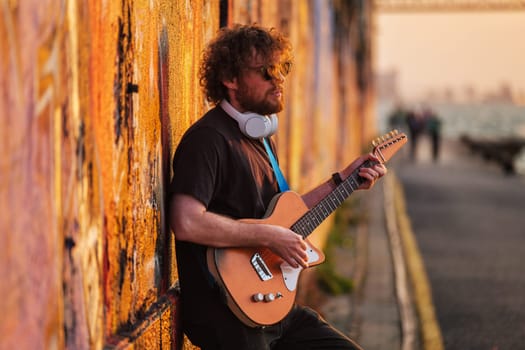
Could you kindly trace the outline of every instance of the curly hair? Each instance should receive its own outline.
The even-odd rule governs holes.
[[[227,97],[227,90],[221,81],[234,79],[239,77],[243,66],[248,64],[253,55],[253,50],[263,58],[266,62],[271,62],[275,54],[279,53],[288,60],[292,61],[292,50],[290,42],[274,28],[266,29],[257,25],[236,25],[232,28],[221,28],[217,36],[210,42],[204,51],[199,73],[200,83],[208,101],[216,104]]]

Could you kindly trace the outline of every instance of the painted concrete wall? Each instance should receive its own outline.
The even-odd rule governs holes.
[[[169,349],[183,346],[177,322],[177,274],[173,238],[167,227],[165,190],[171,176],[170,159],[183,132],[207,109],[196,78],[201,50],[223,21],[248,23],[256,22],[284,30],[295,45],[296,66],[287,84],[287,106],[281,117],[277,140],[283,168],[294,191],[303,192],[358,156],[375,131],[372,122],[372,87],[368,84],[370,56],[365,48],[371,12],[367,1],[219,0],[84,0],[1,0],[0,7],[0,139],[3,145],[0,160],[0,312],[0,349],[99,349],[103,348],[138,349]],[[326,227],[320,228],[317,241],[322,244]]]

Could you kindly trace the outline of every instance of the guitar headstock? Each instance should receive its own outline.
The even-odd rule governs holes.
[[[394,130],[377,138],[372,142],[373,148],[372,152],[383,164],[387,161],[408,141],[407,137],[404,133]]]

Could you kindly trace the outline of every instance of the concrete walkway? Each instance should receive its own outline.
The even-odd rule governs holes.
[[[359,192],[369,218],[353,234],[355,242],[351,252],[338,251],[339,261],[353,262],[352,276],[356,283],[355,293],[331,298],[321,307],[321,311],[329,321],[358,341],[365,350],[393,349],[410,350],[443,350],[445,344],[452,349],[479,348],[495,349],[520,348],[523,344],[522,312],[523,296],[519,294],[523,289],[522,256],[524,218],[518,213],[523,207],[524,180],[518,176],[506,178],[498,165],[484,162],[479,156],[470,154],[459,141],[449,140],[444,143],[439,163],[433,163],[428,143],[423,140],[417,154],[417,162],[410,161],[408,150],[395,156],[389,164],[390,173],[370,191]],[[420,246],[432,253],[426,267],[419,250]],[[426,271],[434,272],[432,281],[436,295],[435,302]],[[481,320],[492,319],[479,335]],[[464,330],[458,329],[458,318],[470,320],[463,323]],[[417,228],[418,239],[422,242],[417,242],[412,228]],[[482,290],[477,281],[484,277]],[[423,182],[430,189],[422,192]],[[441,330],[436,314],[443,323]],[[471,235],[474,240],[465,242]],[[442,203],[438,199],[448,200]]]
[[[429,162],[425,148],[421,148],[416,162],[405,162],[395,170],[403,185],[407,211],[411,219],[411,225],[417,239],[419,249],[425,260],[425,267],[432,286],[432,297],[446,350],[481,349],[525,349],[525,276],[523,272],[525,239],[525,177],[506,175],[498,164],[484,161],[479,154],[469,152],[467,148],[457,142],[449,141],[444,144],[443,157],[437,163]]]
[[[342,249],[337,251],[338,273],[348,276],[345,265],[352,264],[351,275],[355,283],[354,293],[330,297],[320,308],[321,313],[336,327],[352,337],[366,350],[388,349],[393,350],[443,350],[443,344],[438,324],[435,316],[428,279],[411,229],[410,220],[406,213],[403,191],[395,172],[396,165],[408,160],[408,148],[393,158],[389,174],[370,191],[361,191],[357,193],[367,214],[367,220],[350,234],[353,238],[355,243],[350,251]]]
[[[336,259],[337,273],[345,277],[351,277],[354,282],[354,292],[328,298],[324,304],[320,307],[320,311],[330,323],[357,341],[366,350],[382,349],[401,350],[401,322],[398,304],[391,248],[386,225],[385,211],[383,206],[384,200],[384,184],[377,184],[372,190],[355,193],[368,213],[366,222],[347,234],[351,236],[353,240],[352,249],[336,249]],[[349,274],[347,266],[352,266]]]

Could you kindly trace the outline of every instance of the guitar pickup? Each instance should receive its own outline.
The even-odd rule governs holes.
[[[254,269],[261,280],[264,281],[270,280],[273,276],[270,270],[259,253],[255,253],[252,257],[251,260],[251,264]]]

